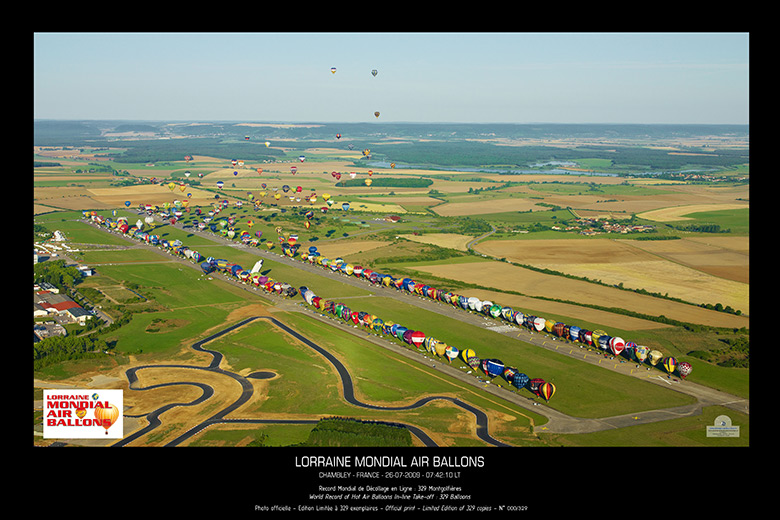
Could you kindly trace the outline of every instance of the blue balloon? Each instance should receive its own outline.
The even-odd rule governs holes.
[[[513,376],[512,384],[519,389],[523,388],[529,383],[530,379],[526,374],[522,373],[518,373]]]

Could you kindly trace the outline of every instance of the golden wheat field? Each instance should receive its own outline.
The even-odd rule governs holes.
[[[451,233],[428,233],[421,235],[400,235],[405,239],[420,243],[436,245],[436,246],[464,251],[467,249],[466,245],[475,238],[471,237],[471,236]]]
[[[665,316],[685,322],[724,327],[748,327],[748,317],[725,314],[690,305],[656,298],[614,288],[542,273],[497,261],[484,262],[414,266],[415,270],[426,272],[436,276],[478,284],[488,289],[507,290],[514,291],[530,297],[536,296],[575,302],[591,303],[602,306],[620,308],[655,316]],[[560,313],[565,315],[566,311],[561,309]]]
[[[746,279],[749,268],[749,256],[723,246],[719,247],[698,241],[688,241],[680,244],[658,243],[603,239],[599,240],[551,239],[547,240],[489,240],[475,245],[477,251],[498,258],[505,258],[511,262],[549,269],[614,285],[622,284],[626,288],[647,290],[696,304],[706,303],[727,305],[749,315],[749,284],[738,280]],[[729,277],[715,276],[709,266],[715,266],[732,273]]]

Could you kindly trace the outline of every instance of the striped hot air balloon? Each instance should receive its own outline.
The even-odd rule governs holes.
[[[664,367],[670,375],[674,372],[677,366],[677,361],[674,357],[670,356],[663,359],[663,365]]]
[[[556,388],[554,384],[550,382],[546,382],[541,385],[539,391],[540,395],[545,398],[548,402],[555,392]]]

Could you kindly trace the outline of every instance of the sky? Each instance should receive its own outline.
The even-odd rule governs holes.
[[[579,123],[678,124],[749,124],[749,33],[296,33],[51,33],[34,33],[34,119],[108,119],[172,121],[347,122]]]

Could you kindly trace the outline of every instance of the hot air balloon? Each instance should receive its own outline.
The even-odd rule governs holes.
[[[380,114],[380,112],[379,111],[375,111],[374,114],[376,118],[378,118]]]
[[[534,378],[529,380],[528,384],[528,388],[535,394],[540,395],[540,390],[542,386],[545,382],[545,380],[541,378]]]
[[[545,319],[540,317],[537,317],[533,320],[532,325],[537,332],[542,332],[540,331],[544,330],[546,320]]]
[[[109,407],[96,407],[94,410],[94,415],[97,420],[103,425],[106,430],[106,435],[108,434],[108,430],[117,420],[119,416],[119,410],[114,404],[109,404]]]
[[[419,347],[421,346],[424,341],[426,336],[425,335],[422,331],[413,331],[411,334],[411,342],[414,346]]]
[[[373,69],[371,72],[374,77],[376,77],[377,73],[378,73],[377,69]]]
[[[222,189],[223,185],[224,187],[224,182],[222,181],[218,181],[216,184],[219,189]]]
[[[670,356],[663,359],[663,365],[664,367],[670,375],[674,372],[677,366],[677,360],[673,357]]]
[[[488,359],[483,361],[483,369],[487,375],[491,377],[495,377],[503,373],[504,367],[504,363],[497,359]]]
[[[126,207],[128,207],[132,204],[131,203],[130,201],[125,201],[125,203],[124,203]]]
[[[619,337],[611,337],[609,343],[609,348],[613,355],[618,356],[623,351],[625,347],[625,343],[623,339]]]
[[[337,139],[340,139],[341,138],[341,134],[339,133],[337,133],[336,136]]]
[[[505,366],[502,375],[505,380],[511,384],[514,376],[518,373],[518,370],[514,367]]]
[[[520,372],[516,372],[512,379],[512,385],[519,389],[526,387],[530,380],[529,376]]]
[[[656,350],[651,350],[648,354],[648,359],[651,365],[656,366],[661,359],[663,358],[663,354],[660,351]]]
[[[350,206],[349,203],[346,202],[342,204],[342,208],[345,212],[346,211],[349,209]]]
[[[556,388],[554,384],[550,382],[544,382],[539,389],[539,394],[547,400],[548,402],[555,392]]]
[[[332,67],[330,70],[332,74],[335,74],[337,69],[335,68],[337,67]]]
[[[686,362],[682,362],[678,365],[677,369],[682,378],[684,379],[691,373],[692,369],[692,367],[690,363]]]
[[[458,356],[459,352],[459,351],[455,346],[449,345],[445,348],[445,354],[449,361],[450,362]]]

